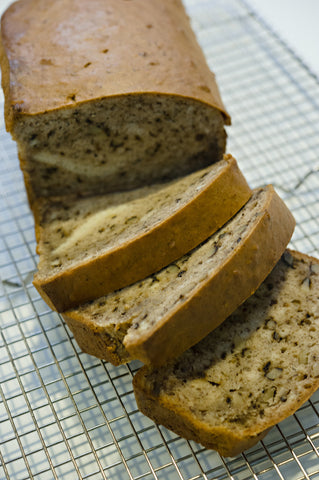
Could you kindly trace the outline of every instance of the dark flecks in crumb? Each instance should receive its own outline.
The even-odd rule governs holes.
[[[244,358],[244,357],[246,353],[246,352],[250,349],[246,347],[242,349],[241,352],[241,357]]]
[[[205,134],[201,133],[197,133],[195,137],[195,140],[199,142],[204,140],[205,136]]]
[[[220,246],[217,242],[214,242],[214,249],[212,255],[208,258],[212,258],[217,252]]]
[[[137,329],[139,328],[139,322],[138,324],[137,322],[133,324],[132,327],[132,328],[136,330]]]
[[[306,318],[303,319],[299,322],[298,323],[299,326],[308,325],[308,326],[311,325],[312,322],[309,319],[310,315],[308,314],[307,313]]]
[[[271,283],[267,283],[266,285],[268,290],[271,291],[274,287],[275,286]]]
[[[279,332],[274,331],[276,332],[273,332],[272,338],[279,343],[283,340],[283,336],[282,338],[278,333]]]
[[[67,99],[72,101],[76,101],[76,94],[74,93],[72,93],[68,95],[67,98]]]
[[[200,177],[200,179],[204,179],[208,174],[208,172],[203,173]]]
[[[104,228],[100,228],[98,231],[98,233],[102,233],[106,230]]]
[[[57,167],[49,167],[47,168],[46,169],[46,174],[50,176],[51,175],[55,173],[56,173],[57,169]]]
[[[104,50],[103,49],[101,53],[104,53],[105,54],[109,52],[109,50],[110,49],[106,48]]]
[[[83,68],[88,68],[92,63],[91,62],[87,62],[84,66]]]
[[[208,383],[209,383],[213,386],[218,386],[216,387],[220,386],[220,383],[219,383],[212,381],[208,381]]]
[[[236,241],[236,243],[240,243],[240,242],[242,239],[242,237],[238,237]]]
[[[110,146],[113,150],[114,151],[115,151],[119,148],[124,146],[124,142],[115,143],[115,142],[116,141],[112,140],[111,139]]]
[[[229,404],[231,403],[231,398],[230,397],[226,397],[226,403]]]
[[[265,365],[264,364],[263,370],[265,374],[266,375],[269,371],[269,370],[271,363],[269,360]]]
[[[290,389],[286,394],[287,395],[283,395],[280,397],[280,401],[284,403],[287,401],[289,393],[290,393]]]
[[[127,224],[132,221],[137,219],[138,218],[135,214],[135,216],[133,216],[125,220],[125,224]]]
[[[272,306],[278,303],[276,299],[271,299],[271,300],[269,304],[271,306]]]
[[[159,280],[156,276],[157,275],[153,275],[151,276],[152,282],[152,284],[160,281]]]
[[[183,270],[179,271],[179,272],[177,276],[178,277],[182,277],[185,272],[186,274],[186,270]]]
[[[224,359],[226,358],[227,354],[226,352],[222,352],[221,357],[221,359],[225,360]]]

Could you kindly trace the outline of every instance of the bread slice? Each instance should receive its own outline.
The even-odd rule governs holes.
[[[275,268],[255,293],[228,318],[220,327],[169,365],[158,369],[143,367],[134,377],[134,391],[139,409],[147,416],[185,438],[194,440],[209,448],[214,449],[224,456],[234,456],[258,442],[273,426],[293,413],[304,403],[319,386],[319,261],[300,253],[287,250]]]
[[[229,222],[198,247],[159,272],[126,288],[110,294],[78,308],[65,312],[64,317],[80,346],[84,351],[118,364],[134,358],[155,365],[161,364],[178,355],[197,342],[213,330],[249,296],[254,292],[276,264],[289,242],[295,223],[291,213],[272,187],[268,186],[254,191],[250,200]],[[189,234],[186,226],[184,236]]]
[[[35,197],[63,195],[67,193],[90,195],[135,188],[185,175],[222,158],[225,148],[226,136],[223,124],[231,122],[221,100],[215,79],[197,42],[181,0],[130,0],[65,0],[61,2],[42,0],[20,0],[9,7],[2,18],[0,55],[5,103],[6,126],[18,144],[19,155],[31,204]]]
[[[234,158],[228,155],[224,159],[209,167],[168,183],[154,185],[131,191],[85,198],[63,197],[52,199],[44,199],[34,204],[37,232],[39,260],[38,270],[34,278],[34,284],[43,297],[51,306],[60,312],[131,284],[148,276],[174,261],[198,245],[230,219],[247,201],[251,195],[251,191]],[[187,224],[187,236],[184,232]]]

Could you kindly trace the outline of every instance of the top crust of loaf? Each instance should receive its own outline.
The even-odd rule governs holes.
[[[34,115],[108,97],[146,93],[153,94],[174,95],[191,98],[218,109],[224,114],[225,122],[229,123],[230,119],[221,100],[214,75],[209,69],[202,51],[197,42],[182,4],[180,0],[137,0],[133,1],[119,0],[58,0],[54,1],[40,0],[21,0],[10,6],[3,16],[1,24],[2,40],[1,52],[2,80],[5,96],[5,112],[7,129],[12,132],[14,120],[24,115]]]

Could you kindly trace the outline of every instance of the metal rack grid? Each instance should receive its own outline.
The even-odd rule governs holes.
[[[137,411],[132,388],[132,376],[139,365],[136,361],[126,366],[116,367],[82,353],[61,318],[47,307],[31,284],[36,262],[33,220],[28,208],[15,147],[0,121],[0,232],[0,265],[1,271],[0,300],[0,479],[22,480],[81,479],[100,480],[149,479],[181,479],[284,480],[319,479],[319,393],[315,394],[297,413],[273,428],[263,442],[236,458],[225,459],[193,442],[186,441],[150,421]],[[224,100],[232,116],[233,124],[229,131],[228,151],[234,153],[251,186],[273,183],[296,217],[297,225],[291,245],[296,249],[318,256],[319,234],[319,134],[319,81],[263,22],[249,8],[243,0],[189,0],[185,3],[209,63],[217,76]]]

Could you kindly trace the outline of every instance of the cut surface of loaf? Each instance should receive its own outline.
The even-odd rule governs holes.
[[[2,83],[5,95],[5,114],[7,127],[16,141],[30,201],[39,196],[61,195],[72,192],[87,195],[134,188],[184,175],[222,158],[226,139],[224,124],[229,122],[229,117],[224,108],[215,79],[196,40],[181,1],[127,0],[66,0],[59,2],[44,0],[20,0],[9,7],[2,18],[0,55],[2,71]]]
[[[116,364],[125,362],[131,359],[138,359],[146,363],[160,364],[181,353],[197,342],[214,329],[248,297],[255,291],[277,262],[288,244],[294,228],[295,222],[289,210],[271,186],[253,191],[252,197],[240,211],[227,223],[207,240],[195,249],[155,274],[130,286],[72,310],[65,312],[64,317],[80,346],[86,352],[108,360]],[[187,228],[183,234],[188,235]]]
[[[228,221],[250,198],[251,191],[234,158],[229,155],[222,160],[208,167],[173,181],[129,191],[85,198],[64,197],[45,199],[34,203],[38,242],[39,264],[34,280],[34,285],[53,308],[59,311],[63,311],[133,283],[150,275],[177,259],[198,245]]]
[[[267,433],[270,428],[296,411],[319,386],[319,261],[300,253],[287,250],[275,268],[255,293],[218,328],[168,366],[157,369],[143,367],[134,378],[134,389],[139,409],[149,417],[187,439],[191,439],[226,456],[233,456],[252,446]]]

